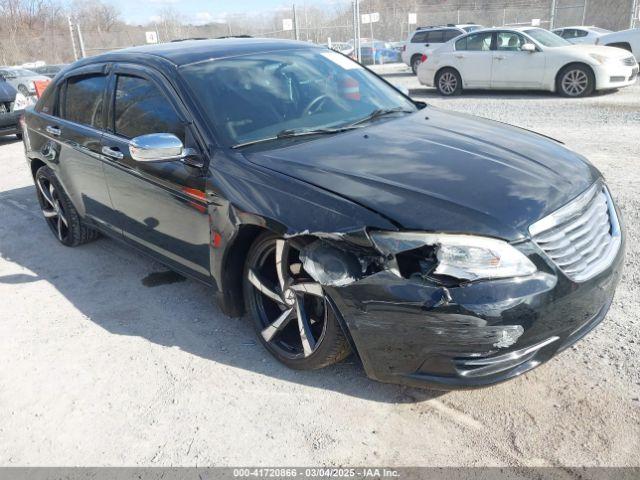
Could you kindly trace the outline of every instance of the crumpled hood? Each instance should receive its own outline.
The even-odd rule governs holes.
[[[305,181],[340,195],[377,212],[405,229],[472,233],[517,240],[527,236],[528,226],[563,205],[583,191],[598,178],[599,172],[583,158],[554,141],[528,131],[467,115],[447,112],[430,107],[414,114],[378,122],[365,128],[327,137],[322,137],[274,150],[245,154],[249,161]]]
[[[5,81],[0,81],[0,102],[4,103],[7,102],[13,102],[16,96],[16,92],[15,88]]]

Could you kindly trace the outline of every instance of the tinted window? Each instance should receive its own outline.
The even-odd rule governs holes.
[[[115,106],[115,133],[128,138],[132,138],[142,135],[154,133],[173,133],[184,142],[184,127],[175,111],[167,99],[153,83],[145,79],[129,76],[118,76],[117,80]]]
[[[426,43],[442,43],[443,41],[443,33],[442,29],[437,31],[432,31],[428,32],[427,39]]]
[[[41,97],[38,101],[36,105],[35,110],[49,115],[56,115],[55,107],[56,91],[59,90],[51,85],[47,88],[46,88]]]
[[[499,32],[497,36],[497,49],[503,51],[520,51],[522,46],[526,43],[523,37],[515,33],[511,32]]]
[[[481,51],[489,51],[491,48],[492,32],[485,32],[483,33],[471,34],[461,39],[456,42],[456,50]]]
[[[103,128],[102,116],[103,108],[103,95],[106,84],[106,77],[102,75],[94,75],[92,76],[86,76],[70,78],[67,83],[64,105],[64,118],[73,122],[98,128]]]
[[[583,37],[587,36],[588,32],[584,30],[575,29],[575,36],[578,37],[576,38]]]
[[[566,39],[573,38],[575,38],[577,35],[577,31],[574,29],[565,29],[562,33],[562,37]]]
[[[444,30],[443,42],[446,42],[454,38],[458,37],[461,33],[457,30],[446,30],[445,32]]]
[[[411,41],[413,43],[426,43],[426,40],[428,32],[426,31],[422,31],[424,32],[419,32],[415,33]]]

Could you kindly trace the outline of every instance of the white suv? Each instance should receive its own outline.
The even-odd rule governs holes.
[[[481,25],[471,24],[465,24],[461,25],[434,26],[428,27],[419,27],[411,34],[402,50],[402,61],[411,67],[414,74],[417,74],[418,67],[422,61],[423,55],[427,56],[436,48],[452,39],[469,32],[483,28]]]

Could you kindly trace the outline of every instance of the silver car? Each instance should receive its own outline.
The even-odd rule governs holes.
[[[26,69],[17,67],[2,67],[0,70],[0,75],[12,86],[26,97],[33,95],[36,93],[34,81],[42,80],[46,81],[50,80],[49,78]]]

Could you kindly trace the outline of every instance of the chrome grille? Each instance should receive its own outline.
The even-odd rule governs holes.
[[[635,66],[637,62],[633,56],[632,56],[625,58],[623,61],[624,65],[629,66]]]
[[[529,230],[534,241],[561,270],[571,279],[577,282],[585,281],[606,269],[612,262],[621,244],[620,229],[613,202],[607,189],[602,183],[598,182],[571,202],[541,220],[530,226]]]

